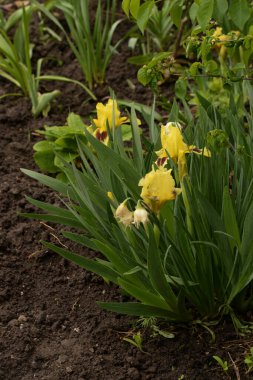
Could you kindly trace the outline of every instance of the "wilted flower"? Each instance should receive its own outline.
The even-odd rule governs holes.
[[[167,201],[175,199],[177,195],[181,193],[181,189],[175,187],[175,182],[171,174],[172,169],[168,170],[163,167],[159,167],[155,172],[154,167],[151,172],[147,173],[145,177],[140,180],[139,184],[142,188],[141,196],[144,201],[154,212],[159,213],[161,208]]]
[[[132,224],[133,220],[133,212],[130,211],[126,205],[127,201],[127,199],[119,205],[115,212],[115,216],[118,221],[126,226],[130,226]]]
[[[134,220],[133,222],[138,229],[141,223],[145,225],[148,221],[148,214],[147,210],[143,207],[141,205],[139,201],[134,212]]]

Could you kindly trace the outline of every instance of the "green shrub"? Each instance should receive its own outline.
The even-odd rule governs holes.
[[[62,160],[68,182],[64,183],[41,174],[22,169],[24,173],[59,192],[64,199],[62,208],[30,199],[31,203],[47,212],[46,214],[24,214],[27,216],[78,228],[78,233],[63,232],[64,236],[95,251],[101,252],[104,258],[90,259],[44,241],[45,246],[86,269],[94,272],[106,279],[115,283],[126,292],[135,298],[136,302],[112,303],[98,303],[105,309],[131,315],[159,317],[176,322],[185,322],[201,318],[205,320],[218,318],[230,314],[237,328],[240,324],[236,315],[245,315],[253,306],[252,270],[253,252],[252,234],[253,224],[253,174],[252,115],[244,109],[244,116],[240,116],[231,96],[230,107],[224,117],[206,99],[202,99],[198,119],[194,121],[189,119],[183,131],[178,123],[182,117],[175,103],[170,122],[161,128],[161,136],[154,123],[150,123],[149,139],[139,135],[137,119],[133,107],[131,112],[132,140],[131,150],[125,148],[120,128],[112,127],[107,145],[86,130],[85,134],[88,145],[77,137],[79,152],[82,163],[82,171]]]

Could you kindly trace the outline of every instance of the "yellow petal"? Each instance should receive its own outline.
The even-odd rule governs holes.
[[[186,151],[188,148],[187,144],[184,142],[183,137],[181,131],[181,127],[179,123],[167,123],[164,127],[162,124],[161,131],[161,139],[162,147],[169,155],[173,160],[175,162],[179,161],[178,160],[179,152],[182,151]]]
[[[171,174],[172,169],[168,170],[162,167],[157,170],[152,169],[152,171],[146,174],[146,176],[140,180],[139,184],[142,188],[141,196],[144,201],[154,212],[159,213],[160,209],[167,201],[175,199],[178,193],[175,187],[175,182]]]

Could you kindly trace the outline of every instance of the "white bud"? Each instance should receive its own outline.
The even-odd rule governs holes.
[[[125,203],[127,202],[125,201],[121,203],[116,210],[115,215],[115,216],[118,220],[120,222],[126,226],[130,226],[133,221],[133,212],[130,211],[127,207]]]
[[[134,219],[133,223],[135,224],[138,229],[140,225],[140,223],[144,224],[148,222],[148,214],[147,210],[142,207],[137,207],[135,211],[134,212]]]

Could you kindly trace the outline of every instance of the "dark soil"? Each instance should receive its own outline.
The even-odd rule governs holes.
[[[251,337],[241,338],[236,335],[230,322],[225,322],[218,327],[213,327],[216,337],[215,343],[210,343],[211,335],[203,327],[189,328],[182,326],[170,326],[170,331],[175,334],[174,340],[160,337],[149,338],[148,334],[144,333],[143,353],[122,339],[131,335],[133,319],[102,311],[96,305],[96,300],[118,300],[122,298],[117,288],[108,285],[101,279],[63,260],[54,253],[44,249],[39,240],[47,240],[70,246],[61,236],[57,227],[22,218],[19,212],[30,212],[35,209],[25,200],[25,194],[40,200],[46,200],[55,204],[59,202],[55,194],[22,174],[19,167],[36,169],[32,157],[32,146],[36,138],[31,132],[47,123],[53,125],[62,125],[69,111],[75,111],[85,117],[95,108],[95,103],[90,101],[82,105],[87,98],[86,94],[75,86],[67,84],[54,84],[62,90],[62,95],[53,106],[48,118],[40,118],[35,122],[31,115],[29,101],[22,98],[8,98],[0,103],[0,126],[1,130],[0,149],[1,154],[0,167],[1,180],[0,185],[0,305],[0,380],[27,380],[38,379],[42,380],[127,379],[192,379],[248,379],[243,362],[246,353],[253,344]],[[107,84],[113,88],[118,98],[130,99],[149,104],[152,100],[152,94],[136,82],[136,69],[125,61],[129,53],[124,43],[119,50],[121,54],[115,56],[108,71]],[[66,44],[53,41],[44,46],[38,43],[36,54],[53,56],[65,63],[59,67],[52,61],[47,64],[45,70],[81,80],[82,74]],[[229,362],[229,376],[225,374],[213,358],[214,354]],[[94,89],[99,100],[108,95],[108,85]],[[15,88],[1,80],[1,93],[14,92]],[[125,79],[131,79],[135,85],[135,90],[130,90]],[[54,88],[49,82],[45,88]]]

